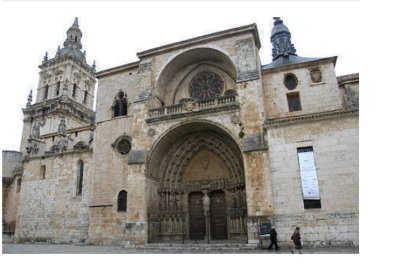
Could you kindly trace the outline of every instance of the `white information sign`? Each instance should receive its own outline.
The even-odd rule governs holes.
[[[307,152],[299,152],[298,154],[300,170],[302,185],[303,199],[320,199],[317,176],[316,171],[313,151],[309,151]]]

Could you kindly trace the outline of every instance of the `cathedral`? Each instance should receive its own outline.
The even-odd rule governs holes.
[[[294,46],[289,29],[279,17],[275,17],[270,39],[273,46],[271,63],[262,66],[259,55],[261,44],[256,24],[241,26],[138,52],[132,62],[100,71],[95,66],[87,63],[82,45],[83,36],[77,17],[67,31],[66,39],[53,56],[46,54],[41,62],[37,92],[30,91],[26,106],[22,108],[24,119],[20,151],[3,151],[2,186],[2,207],[3,241],[100,244],[141,245],[156,243],[226,243],[260,245],[266,237],[271,226],[276,226],[280,246],[288,246],[293,229],[299,225],[304,245],[311,246],[359,246],[359,73],[336,77],[335,68],[337,57],[308,58],[300,56]]]

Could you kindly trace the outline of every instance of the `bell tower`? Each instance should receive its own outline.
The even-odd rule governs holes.
[[[82,33],[79,26],[77,17],[72,25],[67,31],[67,37],[63,44],[63,49],[59,45],[55,57],[49,59],[47,51],[44,57],[42,64],[38,67],[41,69],[36,99],[36,103],[64,96],[68,97],[88,108],[92,110],[94,100],[95,74],[96,72],[95,63],[91,66],[87,64],[86,57],[86,51],[82,51]]]
[[[96,71],[95,62],[91,65],[87,63],[85,50],[82,51],[82,33],[79,27],[78,17],[74,19],[73,25],[66,32],[67,36],[62,48],[59,44],[55,56],[50,58],[47,51],[40,66],[39,81],[35,101],[32,105],[32,92],[30,92],[27,104],[23,110],[24,116],[24,126],[20,149],[24,154],[33,155],[34,152],[37,155],[47,152],[50,147],[56,143],[55,137],[67,137],[70,145],[70,129],[80,129],[91,128],[93,125],[95,114],[93,110],[94,98],[94,93],[96,81],[95,75]],[[33,145],[37,140],[41,146],[44,142],[44,150],[39,149],[33,150],[28,149],[28,144]],[[68,133],[63,135],[57,129],[64,123]],[[79,131],[75,131],[77,136]]]

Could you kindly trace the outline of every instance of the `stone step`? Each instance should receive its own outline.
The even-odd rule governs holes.
[[[200,251],[207,251],[211,250],[215,251],[220,250],[227,251],[238,250],[236,251],[243,250],[254,250],[258,248],[257,244],[198,244],[200,243],[192,244],[164,244],[159,243],[155,244],[144,244],[146,245],[126,244],[125,247],[127,248],[131,248],[149,250],[163,250],[186,251],[191,251],[195,250]]]

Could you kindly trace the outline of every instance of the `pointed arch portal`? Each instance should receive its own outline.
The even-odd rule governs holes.
[[[181,125],[169,131],[156,142],[150,152],[147,165],[147,176],[154,181],[153,189],[157,202],[148,208],[149,228],[149,242],[171,242],[175,241],[186,242],[247,242],[247,212],[243,162],[241,151],[235,140],[222,128],[214,124],[206,122],[194,122]],[[209,197],[207,207],[205,201],[205,196]]]

